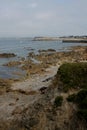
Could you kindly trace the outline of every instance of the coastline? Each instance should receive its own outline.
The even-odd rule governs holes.
[[[78,36],[80,37],[76,36],[78,37],[74,36],[76,37],[73,36],[71,37],[37,37],[33,38],[33,41],[60,41],[64,43],[87,43],[87,37],[86,37],[82,36],[84,37],[80,36],[82,37]]]
[[[22,81],[13,81],[9,90],[5,92],[3,92],[0,96],[0,121],[3,125],[3,121],[7,126],[7,122],[9,126],[7,127],[10,127],[11,123],[15,121],[13,120],[20,120],[21,116],[24,112],[25,111],[33,106],[37,101],[38,104],[39,100],[40,100],[44,102],[48,101],[47,99],[43,99],[43,97],[46,98],[48,97],[45,95],[45,91],[48,90],[49,96],[52,97],[53,93],[55,98],[56,94],[56,91],[52,92],[54,93],[49,92],[49,85],[50,87],[55,76],[60,65],[66,62],[87,62],[87,47],[78,47],[80,46],[71,48],[71,51],[67,52],[56,52],[49,54],[48,51],[43,53],[41,51],[39,55],[33,55],[32,57],[41,62],[38,64],[33,64],[31,60],[25,61],[22,62],[26,64],[22,67],[29,71],[29,69],[31,73],[26,78],[21,80]],[[65,97],[67,96],[65,95],[64,95]],[[29,63],[29,66],[26,65],[28,65]],[[30,67],[31,66],[33,67]],[[6,108],[8,109],[5,109]]]

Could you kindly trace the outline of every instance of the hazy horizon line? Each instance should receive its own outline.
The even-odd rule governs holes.
[[[64,35],[56,36],[44,35],[40,35],[36,36],[38,35],[34,36],[6,36],[0,37],[1,38],[28,38],[41,37],[68,37],[73,36],[71,37],[80,36],[78,37],[83,36],[87,36],[86,34],[82,34],[84,35]]]

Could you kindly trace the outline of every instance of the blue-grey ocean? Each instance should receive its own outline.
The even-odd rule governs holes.
[[[26,73],[24,72],[19,69],[15,67],[7,67],[2,65],[12,60],[18,60],[20,56],[21,57],[25,57],[27,56],[29,52],[34,51],[36,53],[39,51],[37,50],[44,49],[56,49],[58,51],[66,51],[70,48],[68,47],[75,46],[79,46],[77,45],[83,46],[87,46],[87,44],[75,43],[63,43],[59,41],[33,41],[32,38],[0,38],[0,53],[14,53],[18,56],[15,58],[0,58],[0,78],[17,78],[20,76],[12,74],[15,72]]]

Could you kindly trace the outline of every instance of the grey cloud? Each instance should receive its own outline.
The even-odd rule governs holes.
[[[53,0],[45,0],[47,1],[39,0],[2,0],[5,2],[3,2],[0,0],[0,36],[26,36],[45,35],[68,35],[86,34],[87,32],[87,10],[86,6],[87,4],[87,0]]]

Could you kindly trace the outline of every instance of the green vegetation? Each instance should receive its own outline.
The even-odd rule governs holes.
[[[68,95],[70,96],[66,99],[70,102],[74,102],[73,103],[77,104],[78,110],[77,109],[77,114],[80,118],[84,118],[87,122],[87,90],[85,89],[84,89],[80,91],[76,94]]]
[[[62,96],[58,96],[55,98],[54,105],[56,107],[61,106],[63,101],[63,97]]]
[[[84,119],[87,123],[87,109],[80,109],[82,110],[79,109],[77,113],[78,117]]]
[[[73,95],[69,95],[67,99],[68,102],[74,102],[76,95],[77,94],[71,94]]]
[[[63,91],[67,91],[66,92],[69,90],[74,88],[75,89],[79,90],[80,91],[76,94],[73,94],[68,96],[67,101],[72,102],[77,105],[77,114],[80,119],[87,121],[87,63],[66,63],[62,65],[61,65],[57,73],[56,78],[60,81],[57,81],[63,85],[59,85],[62,86]],[[57,104],[57,100],[56,98],[55,104]]]
[[[59,79],[63,84],[63,90],[67,92],[70,88],[76,88],[74,89],[79,88],[87,88],[87,63],[66,63],[62,65],[61,65],[57,73],[57,75],[59,78]]]

